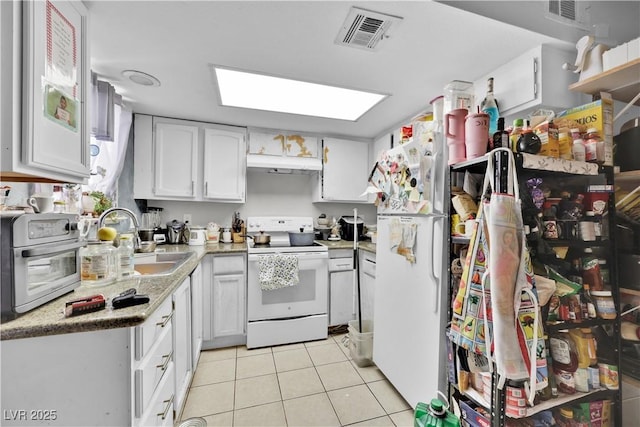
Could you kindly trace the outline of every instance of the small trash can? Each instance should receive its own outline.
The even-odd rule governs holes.
[[[360,367],[368,366],[373,364],[372,358],[373,346],[373,320],[362,320],[362,331],[359,330],[359,320],[353,320],[348,322],[348,338],[350,354],[355,363]]]

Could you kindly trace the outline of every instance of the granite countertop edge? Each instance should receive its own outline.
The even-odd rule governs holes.
[[[206,254],[220,255],[238,253],[246,253],[247,249],[246,243],[220,244],[202,246],[174,245],[164,245],[159,248],[165,252],[192,252],[196,254],[170,275],[148,277],[140,276],[102,286],[91,286],[84,284],[72,291],[20,316],[13,320],[5,321],[0,325],[0,341],[81,332],[87,332],[134,326],[141,324],[174,292],[191,273]],[[65,318],[63,312],[66,301],[102,293],[107,300],[130,288],[136,288],[139,294],[147,294],[150,298],[150,303],[114,310],[107,303],[107,308],[96,312]]]
[[[6,321],[0,324],[0,341],[71,333],[96,331],[110,329],[136,326],[144,322],[175,291],[197,266],[202,258],[208,254],[222,255],[248,252],[246,243],[223,244],[223,243],[200,246],[176,245],[164,245],[159,248],[167,252],[194,252],[195,256],[190,258],[171,275],[150,277],[140,276],[103,286],[95,286],[81,285],[73,291],[57,298],[12,320]],[[150,298],[150,303],[117,310],[108,307],[96,312],[65,318],[63,312],[65,302],[96,294],[103,294],[107,300],[130,288],[136,288],[139,294],[147,294]],[[353,241],[328,241],[317,241],[330,249],[353,249]],[[376,245],[370,242],[358,242],[358,248],[375,253]]]

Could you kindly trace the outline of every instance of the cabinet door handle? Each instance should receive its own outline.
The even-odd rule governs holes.
[[[163,328],[170,322],[173,316],[173,311],[168,315],[161,318],[165,320],[156,323],[157,326],[161,326]]]
[[[205,181],[204,194],[205,197],[208,197],[208,181]]]
[[[174,399],[174,395],[173,395],[170,397],[171,398],[162,402],[167,404],[166,405],[163,411],[157,414],[157,416],[161,417],[162,420],[166,419],[168,413],[170,408],[173,403]]]
[[[195,181],[192,180],[191,187],[191,195],[194,195]]]
[[[164,359],[164,363],[160,364],[161,365],[156,365],[156,367],[162,369],[160,370],[165,371],[167,368],[172,359],[173,353],[173,351],[172,351],[168,354],[161,357]]]

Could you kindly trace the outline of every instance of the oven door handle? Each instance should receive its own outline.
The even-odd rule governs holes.
[[[283,253],[283,255],[296,255],[300,261],[312,260],[321,259],[328,259],[328,252],[318,252],[314,253],[310,252],[304,252],[300,253]],[[270,254],[266,253],[261,254],[250,254],[248,257],[248,261],[258,261],[261,255],[272,255],[273,253]]]
[[[75,243],[59,246],[55,245],[51,246],[28,249],[22,251],[22,257],[26,258],[46,255],[50,255],[80,248],[86,245],[82,242],[75,242]]]

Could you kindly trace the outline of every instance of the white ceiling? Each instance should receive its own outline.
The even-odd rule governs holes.
[[[542,43],[558,44],[560,40],[464,11],[444,4],[427,1],[368,1],[109,1],[84,1],[90,12],[91,69],[103,80],[110,81],[134,112],[209,122],[311,132],[360,138],[375,138],[417,113],[428,109],[430,100],[441,94],[446,83],[455,79],[472,81],[529,49]],[[265,73],[272,75],[390,94],[389,97],[356,122],[341,121],[219,106],[208,64],[213,64]],[[334,40],[352,5],[403,17],[402,21],[381,44],[378,51],[372,52],[335,45]],[[161,81],[161,87],[145,87],[133,84],[122,77],[121,71],[133,68],[153,75]],[[502,2],[496,2],[493,7],[500,7]]]

